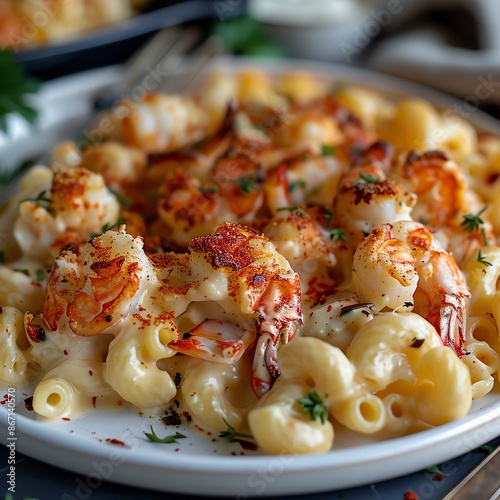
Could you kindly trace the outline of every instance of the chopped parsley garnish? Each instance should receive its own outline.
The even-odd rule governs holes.
[[[418,220],[421,224],[428,225],[429,223],[430,222],[426,219],[422,217],[421,216]]]
[[[186,436],[178,432],[177,432],[173,435],[167,436],[163,438],[159,438],[154,431],[153,427],[151,426],[150,425],[151,433],[144,432],[145,436],[152,442],[169,444],[172,443],[178,443],[177,439],[186,438]]]
[[[301,189],[305,189],[306,185],[306,183],[302,180],[298,179],[293,181],[288,185],[288,190],[290,193],[294,191],[296,188],[300,187]]]
[[[46,273],[41,269],[37,269],[35,273],[36,275],[36,279],[41,282],[44,281]]]
[[[256,173],[251,173],[234,180],[228,180],[228,182],[233,182],[238,185],[240,189],[244,194],[248,194],[257,189],[257,184],[260,182],[259,177]]]
[[[48,207],[51,201],[46,195],[47,191],[43,189],[35,198],[24,200],[25,201],[30,201],[34,203],[36,205],[44,207]]]
[[[360,153],[364,150],[364,146],[360,145],[352,145],[351,147],[350,145],[349,151],[351,155],[355,155]]]
[[[477,261],[487,267],[493,265],[492,263],[486,260],[484,260],[488,257],[484,255],[483,256],[480,249],[478,253]]]
[[[325,404],[316,390],[309,390],[307,398],[300,398],[297,402],[303,406],[303,412],[310,415],[312,421],[319,419],[323,425],[326,421],[328,414],[328,408],[326,404]]]
[[[121,214],[119,214],[118,219],[114,224],[107,223],[101,227],[100,233],[91,233],[90,238],[92,239],[101,235],[106,232],[106,231],[115,229],[122,225],[124,222]]]
[[[227,430],[223,431],[221,431],[218,437],[226,439],[229,441],[232,441],[236,439],[253,439],[253,436],[249,434],[240,433],[224,419],[223,420],[227,427]]]
[[[344,230],[339,228],[334,228],[336,229],[329,229],[331,240],[336,241],[340,239],[348,243],[348,239],[346,235]]]
[[[241,177],[234,179],[230,178],[226,178],[208,177],[207,180],[216,184],[205,186],[199,186],[198,190],[202,192],[214,193],[220,191],[220,183],[229,183],[236,184],[239,188],[242,193],[247,194],[251,193],[252,191],[257,190],[258,186],[262,181],[261,175],[257,172],[252,172]]]
[[[438,466],[432,466],[428,468],[427,467],[426,471],[432,473],[436,473],[444,475],[442,471],[440,470]]]
[[[220,191],[220,186],[216,185],[210,185],[208,186],[198,186],[198,190],[201,192],[208,193],[215,193]]]
[[[479,447],[479,449],[488,453],[489,454],[493,452],[495,448],[489,445],[483,445]]]
[[[364,173],[360,173],[360,179],[368,183],[376,183],[380,182],[380,178],[372,176],[372,175]]]
[[[480,217],[487,209],[489,205],[485,205],[476,215],[471,214],[467,214],[463,216],[463,220],[461,224],[463,226],[465,231],[473,232],[480,229],[482,234],[485,245],[488,245],[488,241],[486,235],[484,227],[480,227],[484,222]]]
[[[335,146],[327,145],[322,145],[322,149],[321,152],[322,156],[334,156],[336,152],[336,148]]]
[[[327,228],[329,229],[331,226],[333,222],[333,213],[330,208],[326,207],[325,208],[325,212],[324,217],[327,222]]]
[[[289,207],[281,207],[276,210],[280,211],[284,211],[286,210],[291,212],[295,212],[298,214],[303,216],[307,214],[306,213],[301,207],[297,206],[293,206]]]

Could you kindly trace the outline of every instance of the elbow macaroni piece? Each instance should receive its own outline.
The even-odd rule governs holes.
[[[309,387],[305,384],[289,382],[276,383],[274,388],[265,396],[257,408],[250,411],[248,418],[250,429],[258,445],[269,453],[277,455],[323,453],[329,451],[333,443],[334,435],[333,425],[328,421],[324,423],[317,420],[313,421],[300,410],[298,399],[306,397]]]
[[[146,332],[141,331],[136,325],[125,325],[118,336],[111,342],[108,355],[106,360],[107,376],[109,383],[120,396],[127,401],[142,409],[165,407],[170,400],[175,396],[177,389],[170,375],[165,371],[158,368],[157,363],[160,359],[172,356],[174,352],[162,343],[163,329],[152,326],[148,327]]]
[[[90,362],[86,360],[65,360],[47,373],[35,390],[33,396],[33,409],[42,416],[51,419],[76,416],[89,411],[97,406],[97,400],[106,397],[117,397],[117,395],[105,380],[106,367],[104,362]]]
[[[379,391],[385,389],[391,384],[398,381],[403,381],[413,384],[418,379],[414,368],[418,361],[428,350],[443,345],[434,327],[420,316],[414,313],[385,313],[377,316],[358,331],[346,352],[348,358],[355,367],[358,374],[366,380],[372,391]]]
[[[2,307],[0,310],[0,380],[6,384],[18,386],[28,384],[30,377],[29,363],[31,359],[29,344],[25,336],[23,316],[23,313],[14,307]]]

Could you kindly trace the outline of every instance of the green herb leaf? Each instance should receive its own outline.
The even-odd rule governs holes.
[[[328,230],[331,226],[333,222],[333,213],[330,208],[326,207],[325,208],[325,212],[324,217],[327,222],[327,228]]]
[[[115,229],[122,225],[124,222],[121,213],[120,213],[118,217],[118,219],[114,224],[110,225],[110,223],[107,223],[101,227],[100,233],[91,233],[90,238],[91,239],[92,239],[101,235],[106,232],[106,231]]]
[[[30,201],[34,203],[39,206],[47,208],[50,205],[51,199],[45,196],[47,192],[46,190],[42,190],[36,197],[32,199],[22,200],[25,201]]]
[[[223,420],[227,427],[227,430],[223,431],[221,431],[218,437],[226,439],[230,441],[234,440],[235,439],[253,439],[253,436],[249,434],[240,433],[224,419]]]
[[[46,274],[43,269],[37,269],[35,273],[36,275],[36,279],[41,282],[43,282],[45,278]]]
[[[364,173],[360,173],[360,179],[368,183],[376,183],[380,182],[380,178],[372,176],[372,175]]]
[[[220,191],[220,186],[216,185],[211,185],[207,186],[198,186],[198,188],[197,188],[200,192],[207,193],[215,193]]]
[[[463,216],[463,220],[461,224],[464,228],[465,231],[471,232],[479,229],[484,222],[480,217],[487,209],[489,205],[485,205],[476,215],[471,214],[467,214]]]
[[[329,230],[331,239],[334,241],[336,241],[340,239],[348,243],[348,239],[346,235],[344,230],[339,228],[335,228],[337,229],[331,229]]]
[[[495,448],[489,445],[481,445],[479,449],[487,452],[488,454],[493,452]]]
[[[0,74],[2,77],[0,80],[0,131],[7,132],[7,123],[6,116],[12,112],[21,116],[30,123],[34,122],[37,116],[37,111],[26,103],[26,94],[34,93],[38,91],[39,87],[39,82],[32,78],[27,77],[22,66],[15,62],[11,51],[7,50],[0,50]]]
[[[300,178],[289,183],[288,188],[288,190],[291,194],[295,189],[299,188],[304,189],[306,188],[306,183],[302,180]]]
[[[109,186],[107,186],[108,190],[116,197],[119,203],[123,206],[127,208],[131,206],[131,202],[130,200],[126,198],[117,191]]]
[[[257,189],[257,185],[259,181],[258,175],[255,173],[251,173],[234,180],[229,181],[237,184],[240,189],[244,194],[248,194]]]
[[[322,145],[322,156],[334,156],[336,152],[336,148],[335,146],[327,145]]]
[[[151,433],[144,432],[145,436],[152,442],[168,444],[173,443],[178,443],[177,439],[186,438],[186,436],[178,432],[177,432],[173,435],[167,436],[163,438],[159,438],[154,431],[153,427],[151,425],[150,427]]]
[[[297,402],[303,406],[303,412],[309,414],[312,421],[319,419],[323,425],[326,421],[328,414],[328,408],[326,404],[325,404],[316,390],[310,390],[308,393],[309,398],[300,398]]]
[[[491,262],[484,260],[488,257],[482,255],[481,251],[480,249],[478,253],[477,262],[478,262],[482,264],[486,267],[494,265]]]
[[[426,469],[426,471],[430,473],[434,473],[443,475],[444,477],[445,475],[440,469],[438,466],[432,466]]]
[[[295,211],[298,214],[304,216],[306,215],[306,212],[300,207],[296,206],[293,206],[289,207],[281,207],[276,210],[279,211],[284,211],[286,210],[291,212]]]

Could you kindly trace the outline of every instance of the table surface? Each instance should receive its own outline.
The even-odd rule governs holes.
[[[103,481],[100,485],[94,482],[88,483],[85,476],[66,471],[17,453],[16,468],[16,493],[9,497],[5,479],[0,484],[0,498],[30,500],[71,500],[83,498],[91,498],[91,500],[126,500],[130,499],[165,500],[163,499],[176,500],[203,498],[207,497],[188,496],[135,488]],[[444,463],[437,465],[441,474],[431,470],[419,471],[399,478],[349,489],[305,495],[294,496],[294,500],[365,500],[369,499],[392,500],[404,500],[407,492],[418,494],[418,499],[435,500],[441,499],[473,469],[488,453],[487,447],[480,447],[466,454]],[[0,464],[4,465],[0,470],[5,476],[7,469],[8,448],[0,446]],[[492,447],[500,446],[500,436],[486,444]],[[258,497],[262,500],[271,497]],[[238,499],[257,497],[240,497]]]

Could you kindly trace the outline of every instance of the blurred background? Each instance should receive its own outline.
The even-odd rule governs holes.
[[[331,64],[359,66],[405,78],[460,97],[469,107],[480,108],[500,118],[500,30],[496,27],[500,15],[500,1],[494,0],[166,0],[0,0],[0,45],[29,76],[44,81],[94,68],[123,62],[142,44],[157,31],[168,26],[196,24],[208,35],[215,35],[222,40],[226,53],[250,56],[279,58],[288,57],[322,61]],[[0,65],[0,80],[8,71]]]

